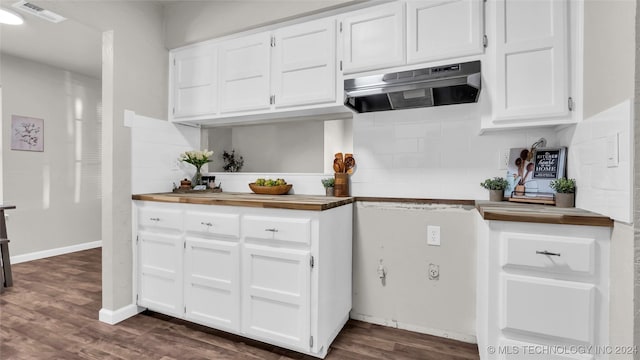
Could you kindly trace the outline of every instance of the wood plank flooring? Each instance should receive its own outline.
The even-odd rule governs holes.
[[[141,359],[177,360],[188,359],[262,359],[266,360],[315,359],[309,356],[190,323],[151,312],[145,312],[113,326],[98,322],[98,313],[101,307],[101,249],[93,249],[85,251],[13,265],[15,285],[0,295],[0,359],[38,359]],[[350,320],[334,342],[326,359],[332,360],[409,359],[432,360],[458,360],[479,359],[476,345]]]

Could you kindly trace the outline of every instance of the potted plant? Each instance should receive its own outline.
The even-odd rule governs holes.
[[[561,178],[552,181],[549,186],[556,191],[556,207],[564,207],[562,208],[574,207],[575,201],[575,187],[576,189],[575,179]]]
[[[208,159],[213,155],[213,151],[209,151],[207,149],[200,151],[194,150],[190,151],[186,151],[180,155],[180,160],[188,163],[192,165],[197,169],[191,181],[191,186],[195,187],[202,184],[202,180],[201,167],[206,164],[213,160]]]
[[[333,178],[327,178],[321,179],[322,184],[324,187],[326,192],[326,196],[334,196],[334,190],[335,182],[335,178],[331,177]]]
[[[504,189],[507,188],[508,184],[507,180],[501,177],[495,177],[492,179],[487,179],[483,181],[480,185],[484,188],[490,190],[490,201],[502,201],[504,196]]]
[[[244,157],[240,156],[236,158],[235,150],[233,148],[230,153],[225,150],[223,152],[223,158],[224,164],[223,168],[225,172],[239,172],[244,164]]]

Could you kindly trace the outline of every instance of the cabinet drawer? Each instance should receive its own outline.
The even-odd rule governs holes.
[[[502,307],[500,319],[501,329],[507,331],[527,332],[539,335],[556,337],[588,343],[593,342],[594,328],[594,312],[595,286],[591,284],[521,276],[503,275],[501,283]]]
[[[209,212],[187,211],[185,219],[185,231],[209,235],[218,235],[239,238],[239,214],[225,214]]]
[[[138,225],[142,227],[153,228],[173,229],[175,230],[182,231],[183,227],[183,212],[179,209],[167,209],[155,207],[140,207],[138,211]]]
[[[308,218],[288,218],[274,217],[246,216],[243,220],[243,231],[246,237],[258,239],[263,239],[284,241],[305,244],[310,244],[311,232],[311,220]]]
[[[592,275],[595,270],[595,240],[591,238],[548,236],[534,234],[512,233],[503,233],[501,238],[502,246],[502,266],[524,267],[556,273]]]

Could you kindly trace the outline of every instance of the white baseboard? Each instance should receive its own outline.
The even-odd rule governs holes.
[[[138,314],[139,313],[145,310],[145,308],[139,307],[135,304],[131,304],[114,311],[103,308],[99,311],[99,321],[112,325],[116,324]]]
[[[352,319],[385,326],[421,333],[451,339],[474,344],[477,344],[477,339],[475,335],[464,334],[446,331],[444,330],[431,328],[389,320],[351,312],[350,317]]]
[[[89,242],[70,246],[51,249],[35,252],[20,255],[12,256],[10,258],[11,263],[14,264],[51,257],[95,248],[102,247],[102,241],[101,240],[97,241]]]

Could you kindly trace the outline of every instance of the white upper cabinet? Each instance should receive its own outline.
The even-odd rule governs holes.
[[[272,84],[275,96],[274,100],[276,108],[330,102],[334,102],[336,98],[336,24],[334,18],[329,18],[304,23],[279,29],[274,32],[274,38]]]
[[[172,91],[170,95],[171,102],[170,111],[174,118],[179,118],[206,115],[212,115],[216,113],[218,104],[217,93],[217,50],[215,46],[210,44],[204,44],[199,46],[191,47],[172,52],[171,73],[170,79],[173,83],[171,87]]]
[[[407,63],[417,63],[479,54],[483,53],[483,0],[420,0],[418,1],[407,1],[406,5],[407,17]]]
[[[494,50],[495,54],[495,87],[493,103],[493,122],[497,124],[514,121],[567,116],[569,112],[569,99],[568,32],[569,26],[568,5],[566,0],[501,0],[495,2],[494,8],[496,29]]]
[[[220,45],[220,107],[222,113],[269,109],[271,101],[270,92],[270,58],[271,36],[269,32],[264,32],[253,35],[226,41]]]
[[[343,68],[344,73],[351,73],[397,66],[405,64],[404,10],[402,2],[394,2],[392,3],[369,8],[349,14],[342,19],[342,26],[344,51],[343,55],[344,59]]]

